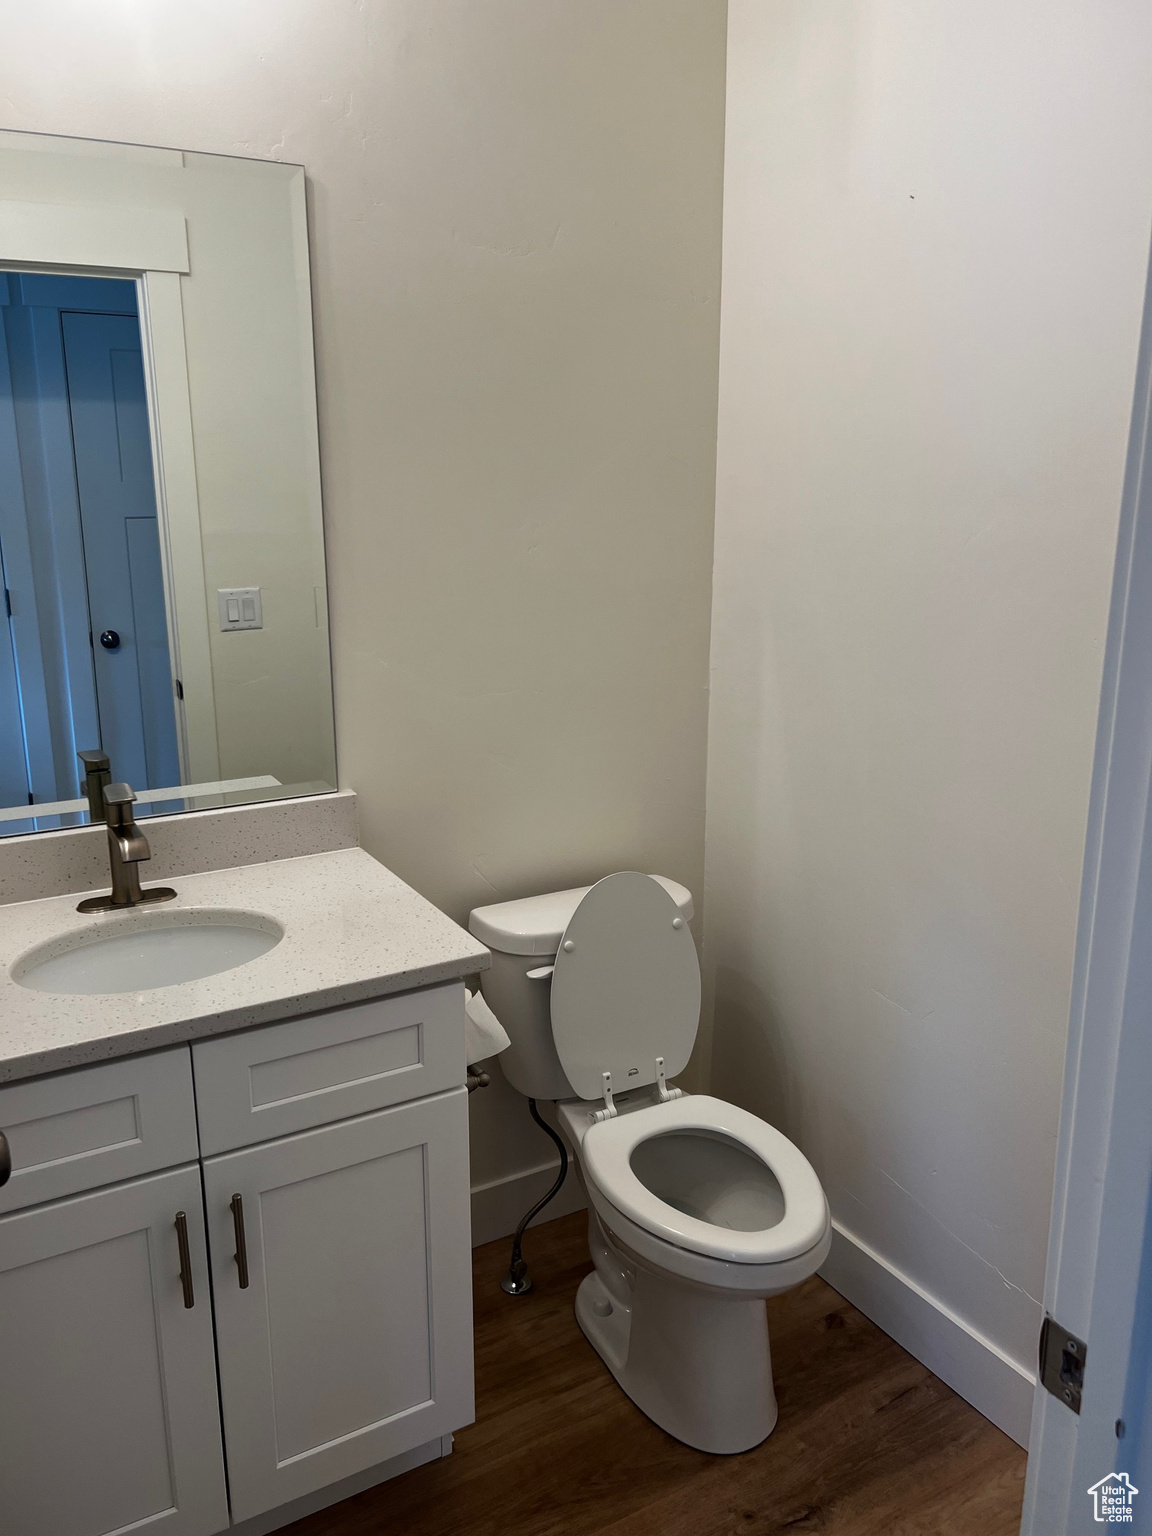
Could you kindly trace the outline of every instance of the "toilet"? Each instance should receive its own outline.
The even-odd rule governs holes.
[[[700,1022],[700,970],[689,923],[693,910],[690,891],[666,878],[621,871],[590,886],[477,908],[470,915],[469,930],[492,951],[492,968],[482,976],[482,992],[512,1041],[499,1058],[507,1080],[530,1099],[556,1101],[558,1122],[587,1195],[592,1272],[581,1283],[575,1304],[579,1325],[622,1389],[648,1417],[677,1439],[703,1451],[728,1455],[750,1449],[771,1433],[777,1418],[764,1299],[794,1287],[816,1271],[830,1250],[830,1216],[820,1181],[803,1154],[777,1130],[746,1110],[707,1095],[684,1094],[669,1083],[688,1063]]]

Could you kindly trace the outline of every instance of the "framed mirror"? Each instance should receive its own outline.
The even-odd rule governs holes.
[[[140,816],[333,790],[336,780],[303,167],[274,162],[6,132],[0,143],[0,836],[79,825],[90,819],[80,752],[103,751],[112,780],[131,784]]]

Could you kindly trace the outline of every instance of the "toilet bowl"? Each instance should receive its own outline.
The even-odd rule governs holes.
[[[808,1160],[784,1135],[753,1114],[708,1095],[685,1095],[667,1082],[687,1065],[699,1021],[700,975],[690,929],[691,895],[672,881],[619,872],[589,887],[475,909],[469,927],[493,952],[493,966],[481,985],[512,1039],[506,1076],[530,1098],[556,1100],[556,1117],[587,1196],[593,1272],[580,1285],[575,1311],[582,1330],[626,1394],[659,1426],[693,1448],[720,1454],[750,1450],[771,1432],[777,1417],[764,1299],[795,1286],[814,1273],[829,1252],[830,1219],[822,1187]]]

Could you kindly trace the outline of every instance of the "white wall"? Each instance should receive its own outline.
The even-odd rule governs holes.
[[[660,870],[700,890],[714,459],[724,72],[724,0],[288,0],[194,0],[186,5],[93,7],[84,0],[44,0],[36,6],[3,5],[2,126],[302,161],[310,178],[313,288],[341,782],[359,790],[364,845],[458,919],[477,903],[583,881],[620,866]],[[475,1180],[546,1161],[550,1149],[513,1095],[495,1087],[473,1097]]]
[[[781,1124],[816,1164],[838,1222],[878,1258],[889,1284],[903,1277],[1027,1373],[1034,1364],[1091,757],[1152,207],[1152,12],[1131,0],[954,0],[925,6],[906,0],[734,0],[730,7],[720,409],[707,834],[707,960],[715,988],[714,1088]]]

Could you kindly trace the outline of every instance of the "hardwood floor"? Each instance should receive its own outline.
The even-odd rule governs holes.
[[[477,1422],[457,1435],[454,1454],[292,1525],[291,1536],[682,1536],[764,1536],[810,1532],[841,1536],[1012,1536],[1019,1530],[1025,1453],[818,1278],[768,1304],[780,1418],[773,1434],[759,1448],[738,1457],[713,1457],[686,1448],[655,1428],[620,1391],[578,1329],[573,1313],[574,1290],[590,1267],[582,1212],[531,1230],[524,1245],[535,1287],[525,1298],[508,1298],[497,1285],[508,1261],[506,1240],[475,1251]]]

